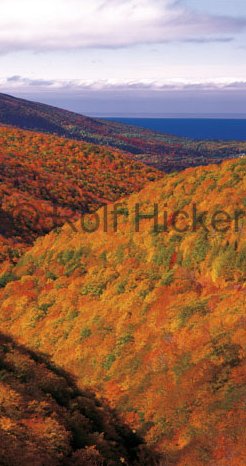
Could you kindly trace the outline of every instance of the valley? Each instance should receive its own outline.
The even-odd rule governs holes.
[[[182,232],[174,231],[172,213],[168,218],[168,232],[154,228],[153,207],[157,203],[160,213],[168,207],[168,212],[187,211],[194,202],[200,212],[207,210],[210,219],[218,211],[233,218],[236,209],[245,211],[245,158],[205,167],[190,168],[177,174],[172,174],[149,184],[139,193],[134,193],[117,203],[118,217],[118,229],[111,222],[106,233],[102,227],[93,233],[82,232],[79,220],[74,229],[68,224],[38,239],[24,255],[1,276],[0,303],[1,308],[0,329],[31,349],[49,354],[53,361],[75,377],[81,389],[87,388],[106,399],[112,409],[116,409],[124,421],[170,464],[181,465],[244,465],[243,401],[245,396],[244,331],[246,253],[245,240],[245,216],[241,215],[238,230],[221,222],[219,228],[206,232],[201,224],[193,232],[191,224],[186,230],[187,217],[179,217],[178,228]],[[138,233],[133,220],[136,206],[140,205],[142,216]],[[87,214],[88,226],[93,222],[95,216]],[[103,226],[104,208],[98,211]],[[114,212],[115,204],[108,204],[109,212]]]

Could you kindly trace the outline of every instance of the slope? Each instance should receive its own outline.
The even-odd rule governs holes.
[[[148,181],[159,179],[162,175],[154,169],[132,160],[118,150],[86,143],[61,138],[51,135],[15,129],[8,127],[0,127],[0,234],[2,239],[1,256],[5,255],[11,245],[13,258],[19,255],[18,245],[31,243],[37,236],[63,224],[66,219],[74,219],[80,212],[96,210],[100,205],[117,199],[125,195],[141,189]]]
[[[82,232],[80,222],[73,228],[69,225],[38,240],[30,251],[0,279],[0,329],[9,332],[20,341],[50,354],[56,362],[77,376],[81,386],[91,388],[108,399],[111,406],[120,411],[126,421],[167,457],[167,464],[183,465],[240,466],[245,465],[245,439],[243,402],[245,395],[244,344],[243,314],[245,308],[246,245],[245,241],[246,159],[225,162],[220,166],[214,165],[192,169],[166,177],[149,185],[138,194],[133,194],[120,205],[108,207],[108,231],[104,232],[105,210],[100,210],[100,227],[93,233]],[[153,218],[141,218],[138,226],[135,216],[138,211],[146,216],[153,213],[154,205],[159,211],[159,223],[154,226]],[[98,219],[93,216],[87,219],[87,228],[91,227]],[[118,229],[115,219],[117,209]]]
[[[11,125],[24,129],[41,131],[71,138],[108,146],[126,151],[135,159],[143,162],[163,171],[168,172],[194,166],[216,162],[246,153],[246,142],[211,142],[194,141],[169,135],[162,134],[148,130],[110,121],[91,118],[47,105],[16,98],[0,93],[0,123]]]
[[[11,339],[1,334],[0,339],[0,400],[1,404],[0,421],[0,439],[1,443],[0,462],[2,466],[56,466],[60,465],[69,466],[90,466],[132,464],[141,465],[152,456],[154,462],[155,455],[148,451],[141,439],[122,423],[113,411],[104,403],[99,401],[92,392],[79,390],[69,375],[54,366],[42,355],[28,351],[25,347],[18,345]]]

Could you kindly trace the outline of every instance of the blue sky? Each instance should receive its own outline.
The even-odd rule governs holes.
[[[87,114],[110,115],[190,113],[245,113],[246,94],[246,6],[243,0],[139,0],[35,0],[1,0],[0,33],[0,56],[1,62],[0,91],[61,106]]]

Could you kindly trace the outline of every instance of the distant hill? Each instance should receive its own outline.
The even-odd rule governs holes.
[[[0,400],[1,404],[0,423],[0,466],[118,466],[123,464],[140,466],[144,465],[149,466],[149,461],[154,461],[156,455],[148,450],[139,437],[120,421],[119,417],[104,403],[99,401],[94,394],[89,391],[78,390],[70,375],[57,368],[42,355],[29,351],[9,338],[0,334]]]
[[[108,146],[128,152],[134,158],[165,172],[184,169],[191,166],[204,165],[215,162],[219,162],[226,158],[234,157],[246,152],[246,142],[196,142],[182,138],[153,132],[149,130],[110,121],[86,117],[78,114],[43,104],[12,97],[4,94],[0,94],[0,124],[15,126],[19,128],[50,133],[65,137]]]
[[[83,212],[94,211],[103,204],[114,201],[133,192],[140,190],[143,186],[151,181],[161,178],[163,174],[154,169],[132,159],[117,149],[78,141],[74,141],[56,136],[0,126],[0,240],[1,244],[0,261],[8,252],[11,244],[11,254],[13,258],[18,252],[18,244],[31,244],[36,237],[62,225],[67,221],[71,221]]]
[[[235,224],[236,212],[245,210],[246,200],[245,191],[246,159],[242,158],[217,165],[193,168],[180,173],[166,176],[125,199],[121,206],[109,205],[108,232],[104,232],[105,210],[100,210],[100,228],[95,233],[84,233],[80,222],[76,222],[76,231],[68,225],[37,240],[34,246],[13,266],[0,276],[0,330],[8,333],[35,350],[43,351],[51,355],[54,361],[76,376],[81,387],[89,387],[105,398],[150,445],[155,445],[166,456],[163,464],[174,465],[244,466],[245,462],[245,437],[243,404],[245,400],[245,335],[244,328],[246,261],[245,219],[241,213],[239,223]],[[154,219],[147,217],[154,211],[154,204],[159,208],[159,224],[154,227]],[[136,206],[145,217],[140,219],[139,232],[136,231]],[[118,230],[111,224],[115,207],[118,212]],[[181,211],[176,224],[176,211]],[[215,228],[212,223],[217,211]]]
[[[81,132],[84,128],[90,130],[92,134],[94,133],[98,134],[100,131],[101,124],[90,118],[82,116],[78,114],[57,108],[44,104],[34,102],[18,98],[3,94],[0,94],[0,120],[2,124],[7,124],[19,127],[19,128],[36,130],[37,131],[52,132],[59,135],[66,136],[71,136],[74,130],[76,134],[76,129],[78,126]]]

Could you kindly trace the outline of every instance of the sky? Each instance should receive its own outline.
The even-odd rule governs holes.
[[[89,115],[112,116],[165,116],[173,114],[221,114],[229,116],[246,113],[246,0],[135,0],[0,0],[1,9],[0,22],[0,92],[52,104]]]

